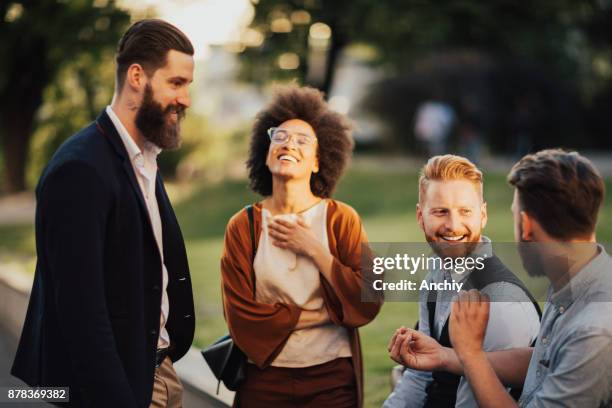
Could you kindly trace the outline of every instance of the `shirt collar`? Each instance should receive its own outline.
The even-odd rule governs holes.
[[[122,140],[131,161],[135,161],[138,156],[143,154],[143,153],[118,117],[110,105],[105,108],[107,113],[117,130]],[[145,154],[149,153],[155,159],[162,149],[149,141],[145,141]]]
[[[483,235],[480,241],[473,251],[465,258],[483,258],[487,259],[492,257],[493,253],[491,240],[487,237]],[[449,271],[452,279],[458,282],[465,280],[469,276],[473,269],[469,269],[462,273],[457,273],[453,271]],[[445,269],[441,271],[445,274]]]
[[[586,292],[593,282],[598,279],[603,279],[602,274],[610,272],[606,270],[605,264],[610,258],[602,245],[598,244],[597,247],[599,253],[574,276],[570,280],[565,286],[555,293],[553,293],[551,285],[550,292],[550,302],[556,306],[561,311],[566,309],[579,297]]]
[[[469,256],[473,258],[480,257],[489,258],[493,256],[493,252],[491,240],[486,236],[483,235],[480,242]]]

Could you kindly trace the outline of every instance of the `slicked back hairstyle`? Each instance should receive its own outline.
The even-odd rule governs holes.
[[[421,203],[424,198],[429,181],[467,180],[474,183],[482,197],[483,187],[483,174],[471,161],[464,157],[456,155],[446,154],[431,157],[421,170],[419,178],[419,202]]]
[[[190,41],[184,33],[172,24],[159,19],[144,19],[133,24],[125,33],[119,41],[116,56],[117,69],[116,73],[117,89],[122,90],[127,70],[133,63],[139,63],[150,77],[156,70],[166,65],[168,51],[175,50],[190,55],[194,55],[194,49]]]
[[[310,181],[311,191],[318,197],[326,198],[331,196],[343,172],[350,157],[353,147],[353,142],[350,135],[351,127],[347,119],[342,115],[330,109],[321,92],[313,88],[292,85],[279,88],[272,100],[256,117],[251,133],[249,157],[246,163],[250,181],[250,186],[253,191],[267,197],[272,194],[272,176],[266,164],[266,158],[269,150],[270,142],[267,131],[271,127],[277,127],[286,121],[293,119],[299,119],[305,121],[312,127],[317,138],[317,155],[319,163],[319,171],[312,174]]]
[[[547,234],[558,239],[589,238],[595,230],[599,211],[605,195],[605,185],[601,176],[593,164],[585,157],[574,151],[570,152],[559,149],[546,149],[533,154],[528,154],[513,166],[508,176],[508,182],[517,189],[520,209],[536,219]]]

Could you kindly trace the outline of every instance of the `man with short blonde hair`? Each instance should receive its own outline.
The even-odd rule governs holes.
[[[493,253],[490,240],[481,234],[487,222],[487,206],[483,194],[483,174],[469,159],[454,155],[442,155],[430,158],[420,172],[419,185],[419,202],[416,209],[418,221],[430,246],[440,258],[482,258],[484,267],[480,269],[475,267],[467,271],[438,269],[429,270],[426,279],[429,283],[462,282],[464,287],[478,288],[498,301],[493,304],[491,317],[485,340],[485,349],[490,350],[530,346],[539,331],[539,310],[531,295],[522,283]],[[477,407],[474,396],[467,381],[464,377],[440,370],[428,372],[406,369],[396,387],[385,403],[384,407]],[[419,331],[436,339],[447,347],[451,347],[448,330],[448,320],[452,298],[456,295],[456,291],[430,291],[420,292]],[[390,349],[391,358],[405,365],[398,352]],[[393,337],[407,331],[402,326]]]

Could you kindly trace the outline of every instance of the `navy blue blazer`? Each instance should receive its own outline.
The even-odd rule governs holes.
[[[103,111],[96,121],[67,140],[56,152],[43,172],[37,187],[36,232],[37,264],[28,310],[11,373],[32,386],[70,386],[70,406],[87,407],[148,407],[151,401],[160,318],[162,278],[161,261],[144,199],[122,140],[108,115]],[[191,282],[183,237],[159,173],[156,180],[156,195],[162,223],[164,260],[169,274],[168,292],[170,312],[166,327],[171,338],[170,356],[174,362],[186,353],[193,340],[195,321]]]

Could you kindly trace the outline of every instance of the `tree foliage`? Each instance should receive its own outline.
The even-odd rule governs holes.
[[[578,141],[581,132],[589,132],[597,138],[605,134],[605,102],[612,99],[612,0],[572,0],[521,2],[506,0],[487,2],[472,0],[390,0],[380,1],[358,0],[261,0],[255,5],[256,13],[251,28],[262,33],[264,40],[260,46],[246,48],[243,54],[243,77],[263,83],[271,79],[295,78],[300,82],[329,91],[339,54],[345,46],[357,43],[370,44],[376,51],[375,63],[385,70],[387,79],[375,88],[369,106],[387,122],[396,136],[404,137],[419,99],[440,98],[463,109],[461,100],[471,99],[489,109],[480,109],[481,121],[487,129],[497,134],[498,139],[492,143],[501,149],[508,146],[502,139],[511,134],[516,111],[527,105],[536,110],[534,129],[545,132],[549,141],[560,140],[555,134],[562,131]],[[325,80],[311,84],[308,73],[313,58],[307,32],[318,21],[331,27],[332,40],[329,46]],[[274,20],[283,19],[293,22],[298,12],[307,12],[311,20],[306,24],[293,24],[288,32],[274,31]],[[297,70],[284,70],[279,67],[279,56],[288,52],[299,55],[300,65]],[[473,113],[459,112],[461,118]]]
[[[71,77],[64,80],[71,82],[71,92],[83,92],[85,96],[80,107],[90,118],[96,114],[96,95],[112,87],[112,82],[100,83],[96,73],[102,61],[107,61],[109,51],[115,48],[119,38],[129,22],[129,14],[116,7],[114,0],[22,0],[0,3],[0,100],[0,134],[4,159],[5,188],[9,191],[19,191],[25,189],[25,168],[31,137],[38,124],[37,117],[47,89],[58,81],[61,73],[69,71]],[[54,116],[53,106],[49,106],[50,111],[42,114],[47,119]]]

